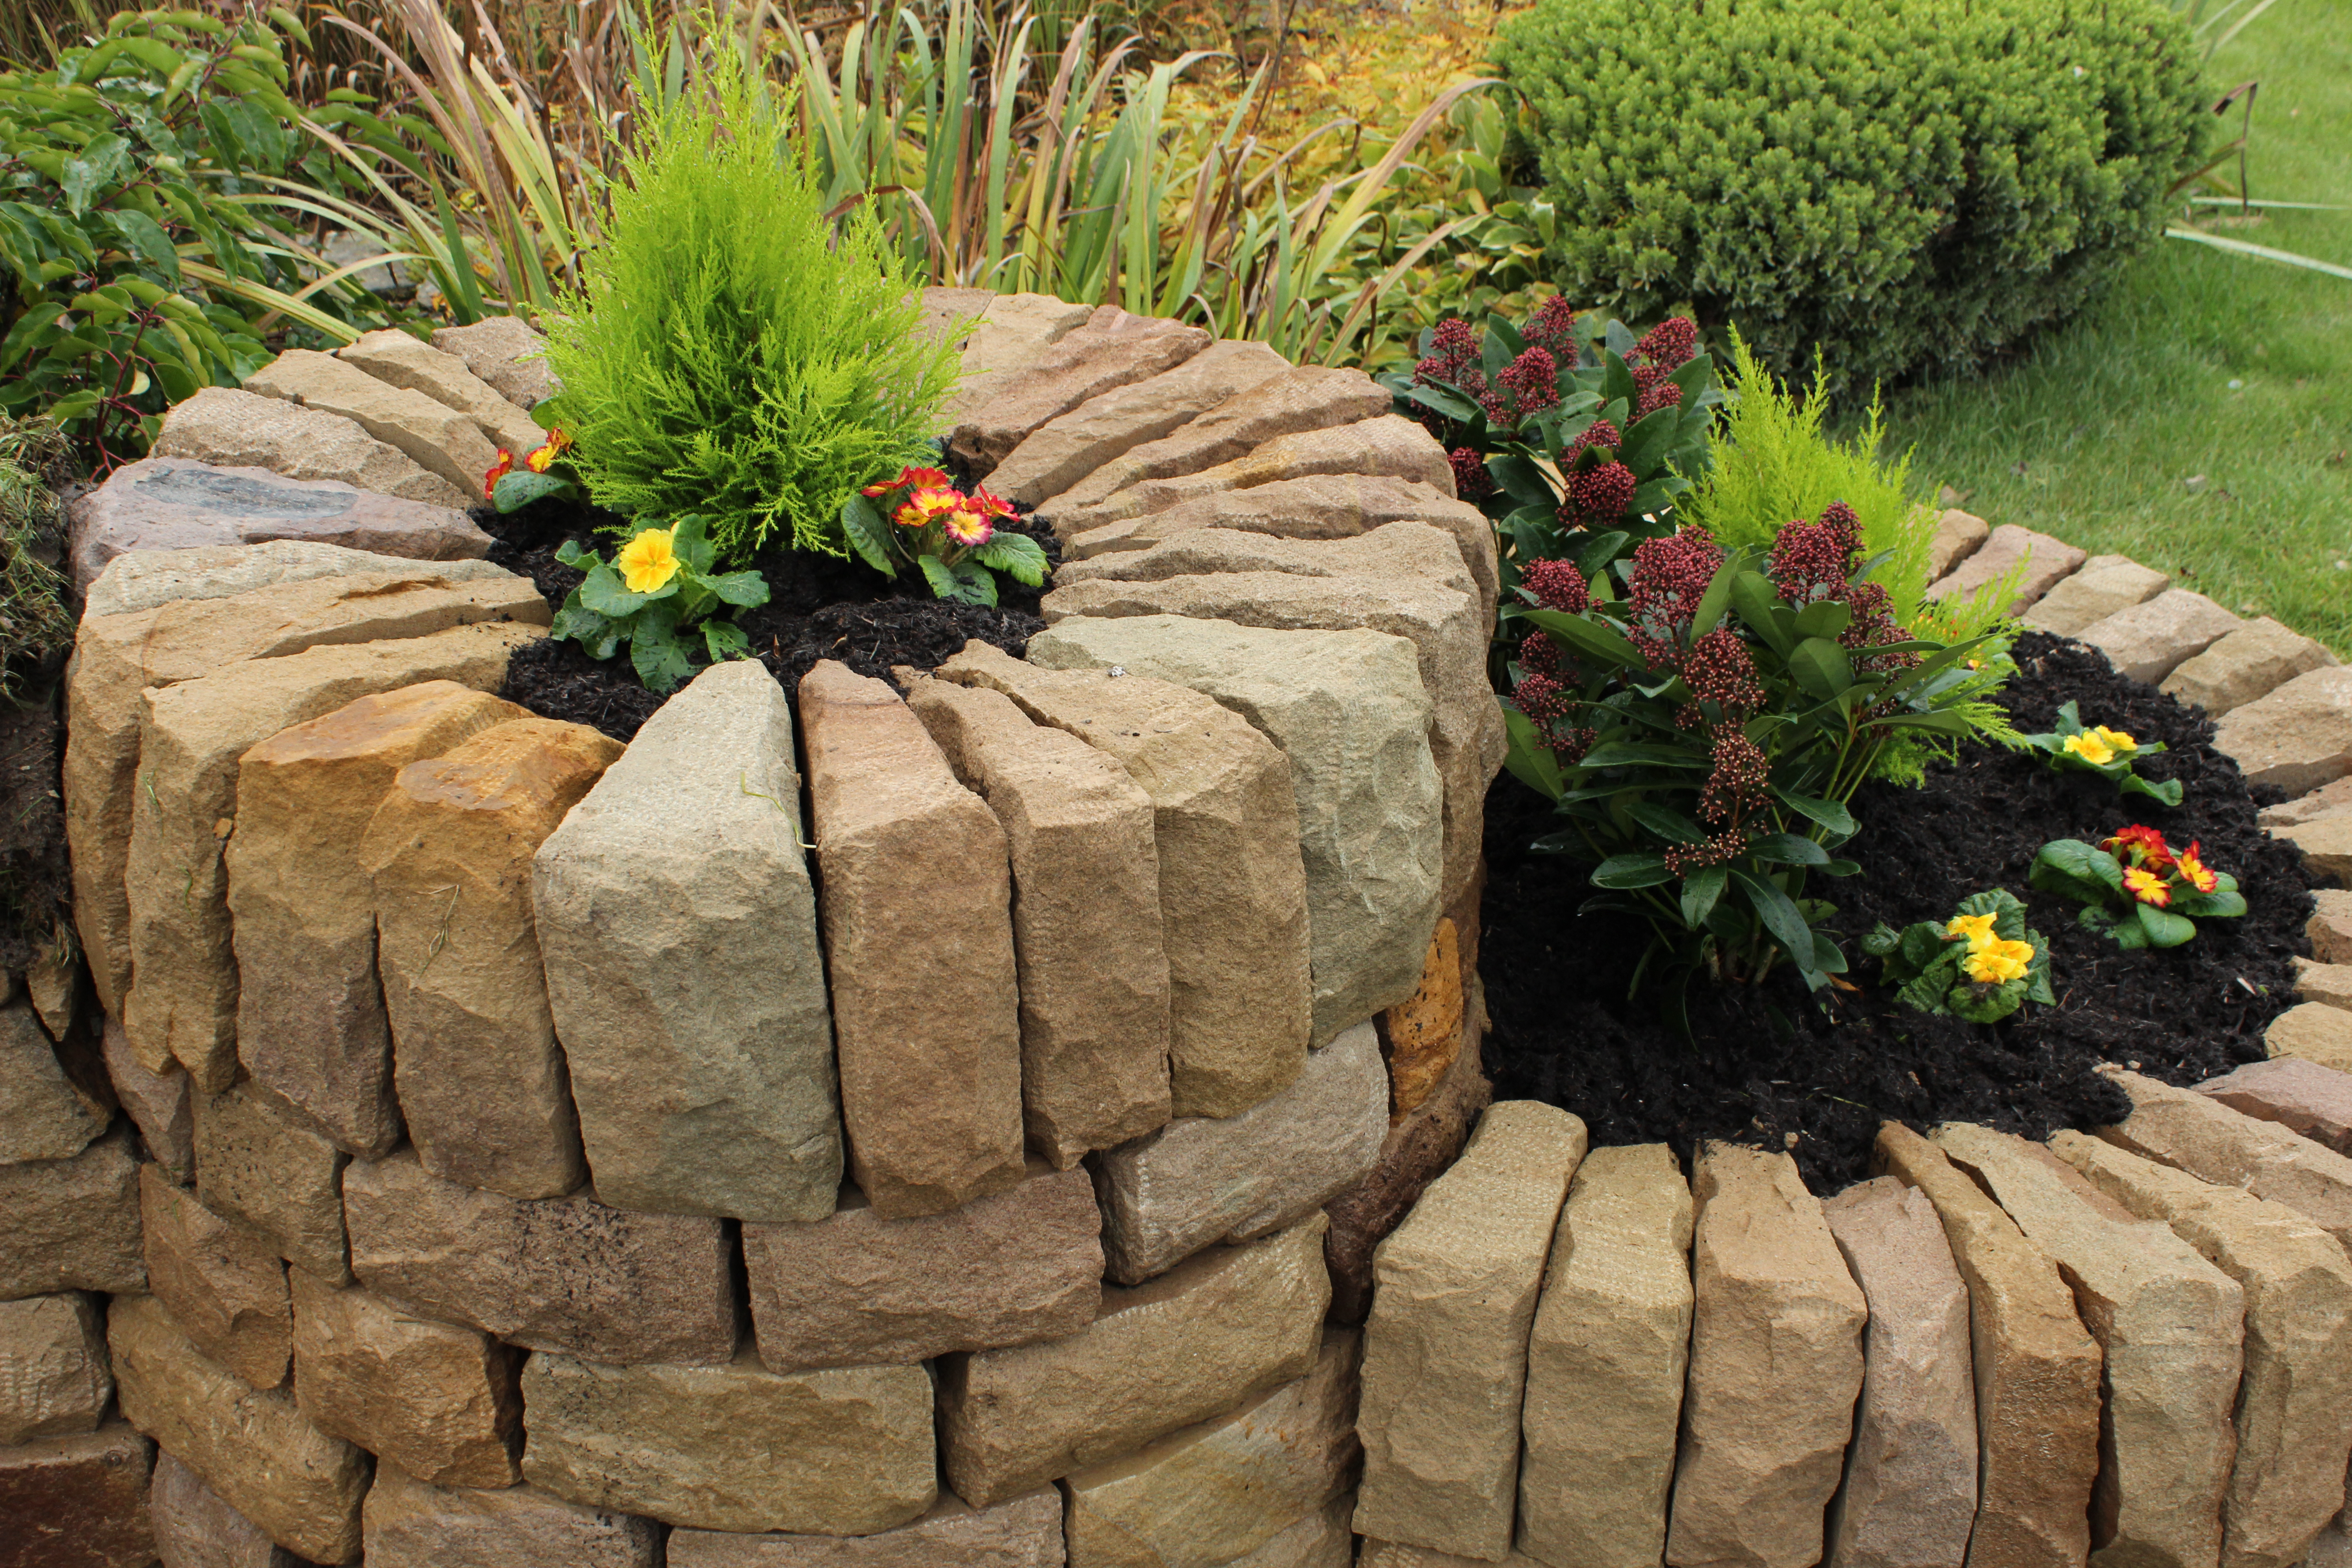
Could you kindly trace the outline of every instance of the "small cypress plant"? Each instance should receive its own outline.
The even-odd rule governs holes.
[[[953,345],[919,332],[919,293],[867,206],[828,223],[814,163],[777,113],[762,82],[734,50],[718,49],[699,83],[667,95],[656,79],[638,84],[646,116],[614,190],[603,243],[583,258],[581,287],[549,322],[549,365],[562,383],[558,418],[575,444],[572,458],[593,500],[617,510],[653,516],[700,513],[723,560],[740,563],[772,542],[846,556],[840,510],[862,485],[929,457],[937,411],[958,374]]]

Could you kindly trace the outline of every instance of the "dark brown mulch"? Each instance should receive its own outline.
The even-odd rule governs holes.
[[[887,679],[894,666],[933,669],[976,637],[1018,656],[1045,624],[1035,612],[1043,593],[1001,578],[998,608],[937,601],[918,578],[887,579],[857,562],[793,551],[771,550],[752,561],[771,589],[769,604],[737,615],[756,653],[793,698],[800,679],[822,658],[838,659],[858,673]],[[625,742],[666,700],[643,689],[630,664],[625,646],[611,661],[594,661],[577,643],[550,639],[517,651],[500,694],[542,716],[585,723]],[[613,514],[574,503],[546,500],[508,516],[478,505],[473,520],[495,538],[489,560],[530,577],[552,607],[559,607],[582,576],[553,559],[566,538],[609,554],[619,541],[596,531],[618,521]],[[1059,544],[1050,529],[1023,519],[1015,525],[1037,539],[1053,564],[1059,564]]]
[[[71,885],[61,794],[61,767],[64,733],[54,689],[21,706],[0,698],[0,968],[21,973],[71,925]]]
[[[2294,849],[2263,835],[2254,818],[2276,793],[2251,794],[2233,763],[2210,749],[2211,722],[2147,686],[2118,677],[2099,656],[2067,641],[2029,633],[2015,647],[2021,671],[2006,700],[2021,732],[2048,731],[2061,702],[2078,699],[2084,716],[2172,748],[2141,764],[2144,776],[2185,784],[2179,809],[2118,795],[2096,775],[2052,773],[2040,755],[1971,745],[1916,790],[1870,785],[1853,803],[1863,831],[1842,853],[1864,866],[1861,876],[1808,887],[1841,906],[1835,919],[1863,993],[1833,993],[1826,1013],[1785,970],[1759,988],[1693,989],[1689,1039],[1623,990],[1646,942],[1646,927],[1618,914],[1577,915],[1591,890],[1574,862],[1525,853],[1525,845],[1556,825],[1549,804],[1505,773],[1488,795],[1481,970],[1494,1025],[1486,1053],[1500,1095],[1549,1100],[1582,1117],[1597,1144],[1665,1141],[1686,1159],[1701,1138],[1790,1149],[1812,1188],[1823,1194],[1866,1176],[1876,1126],[1892,1118],[1924,1131],[1941,1120],[1968,1120],[2032,1137],[2118,1121],[2127,1103],[2093,1068],[2119,1060],[2171,1083],[2188,1085],[2262,1057],[2264,1027],[2293,1001],[2292,955],[2308,953],[2309,881]],[[1961,897],[1997,885],[2021,896],[2053,950],[2056,1007],[2030,1006],[1998,1026],[1978,1026],[1899,1008],[1883,990],[1857,940],[1882,920],[1895,927],[1948,916]],[[2129,821],[2161,826],[2176,844],[2200,839],[2207,863],[2236,875],[2252,908],[2240,921],[2202,921],[2195,942],[2165,952],[2126,952],[2075,923],[2076,905],[2028,889],[2027,871],[2041,844],[2061,837],[2096,841]]]

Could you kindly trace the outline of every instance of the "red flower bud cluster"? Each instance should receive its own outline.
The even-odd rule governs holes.
[[[1521,334],[1526,342],[1548,349],[1561,370],[1573,370],[1580,363],[1580,347],[1577,340],[1578,313],[1563,296],[1556,294],[1545,301],[1525,325]]]
[[[1780,528],[1772,546],[1769,574],[1782,599],[1800,606],[1820,600],[1843,597],[1862,546],[1857,515],[1844,502],[1832,502],[1816,524],[1796,520]]]
[[[1695,322],[1685,317],[1673,317],[1659,322],[1637,342],[1634,352],[1667,374],[1678,368],[1695,356],[1697,342],[1697,330]]]
[[[1413,377],[1415,384],[1442,384],[1477,397],[1486,392],[1479,340],[1466,322],[1453,317],[1440,322],[1433,335],[1430,354],[1417,363]]]
[[[1600,447],[1613,450],[1622,443],[1622,432],[1614,423],[1605,418],[1597,418],[1583,431],[1571,440],[1558,460],[1563,468],[1571,465],[1588,447]]]
[[[1743,828],[1729,828],[1697,844],[1673,846],[1664,851],[1665,868],[1674,876],[1684,877],[1696,870],[1727,864],[1746,853],[1750,837]]]
[[[1569,474],[1568,498],[1561,510],[1562,521],[1574,525],[1590,526],[1621,519],[1632,502],[1639,484],[1632,469],[1621,462],[1612,461]]]
[[[1736,824],[1761,800],[1769,782],[1769,762],[1763,751],[1735,725],[1724,724],[1712,730],[1712,770],[1700,795],[1699,809],[1704,820],[1718,826]]]
[[[1628,584],[1628,622],[1631,639],[1653,668],[1674,668],[1680,662],[1680,637],[1687,629],[1725,554],[1705,528],[1690,525],[1667,537],[1645,540],[1636,547]]]
[[[1546,348],[1531,345],[1497,374],[1497,386],[1480,400],[1492,422],[1507,426],[1559,404],[1556,361]]]
[[[1636,420],[1644,417],[1661,408],[1679,405],[1683,395],[1683,386],[1672,381],[1661,379],[1641,391],[1637,400],[1633,416]]]
[[[1454,448],[1448,455],[1458,498],[1474,500],[1493,493],[1496,485],[1480,454],[1467,446]]]
[[[1589,584],[1573,563],[1563,560],[1538,560],[1528,564],[1522,575],[1522,584],[1543,607],[1573,615],[1583,615],[1591,604]]]
[[[1693,729],[1704,723],[1740,724],[1761,709],[1766,697],[1747,644],[1727,626],[1720,626],[1694,641],[1681,666],[1681,674],[1694,697],[1676,712],[1677,728]],[[1706,709],[1711,703],[1716,712],[1710,717]]]

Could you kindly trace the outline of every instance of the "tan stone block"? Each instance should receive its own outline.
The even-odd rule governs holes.
[[[2305,928],[2316,961],[2326,963],[2352,963],[2352,891],[2323,889],[2313,891],[2315,911]]]
[[[2020,616],[2088,559],[2086,552],[2054,538],[2012,524],[1993,529],[1984,543],[1929,586],[1926,595],[1932,600],[1956,595],[1968,597],[2014,571],[2020,572],[2014,595],[2004,613]]]
[[[1019,981],[1024,1110],[1029,1144],[1059,1168],[1153,1131],[1169,1119],[1170,977],[1161,912],[1152,801],[1114,758],[1060,730],[1034,723],[1003,693],[912,676],[907,699],[962,783],[987,801],[1005,836],[1014,894],[1011,916]]]
[[[2337,662],[2324,646],[2266,616],[2242,623],[2202,651],[2179,665],[2161,685],[2161,690],[2218,717],[2264,696],[2293,678]]]
[[[662,1561],[662,1527],[652,1520],[572,1503],[524,1485],[493,1490],[443,1488],[415,1479],[391,1464],[380,1463],[363,1510],[365,1557],[372,1568],[657,1568]]]
[[[2343,1010],[2352,1010],[2352,965],[2318,963],[2298,956],[2293,959],[2295,976],[2295,994],[2301,1001],[2319,1003]]]
[[[1557,1108],[1522,1100],[1499,1102],[1486,1111],[1459,1162],[1430,1185],[1411,1215],[1374,1252],[1376,1289],[1367,1322],[1360,1426],[1367,1463],[1353,1524],[1360,1533],[1496,1559],[1510,1547],[1520,1452],[1520,1415],[1528,1366],[1528,1342],[1548,1252],[1566,1193],[1588,1145],[1584,1123]]]
[[[89,1011],[84,1005],[84,966],[78,952],[50,947],[38,953],[24,974],[24,983],[30,1003],[42,1026],[54,1041],[77,1043]],[[78,1066],[85,1067],[97,1096],[103,1100],[109,1096],[102,1067],[94,1052],[77,1062],[68,1061],[68,1074]]]
[[[1464,1008],[1463,976],[1457,930],[1451,920],[1441,917],[1424,961],[1422,980],[1412,995],[1382,1015],[1391,1092],[1391,1116],[1402,1118],[1420,1106],[1445,1078],[1462,1044]]]
[[[427,469],[465,490],[478,489],[483,476],[495,463],[495,450],[471,419],[423,394],[394,387],[326,353],[293,348],[244,379],[245,390],[352,419],[377,439],[394,447]]]
[[[105,1347],[102,1310],[89,1297],[79,1293],[63,1293],[0,1303],[0,1447],[97,1430],[112,1395],[113,1384]]]
[[[991,489],[1013,501],[1032,506],[1066,490],[1105,464],[1138,446],[1165,437],[1197,416],[1290,368],[1288,362],[1265,343],[1217,341],[1171,369],[1090,397],[1030,431],[986,476]]]
[[[742,1239],[761,1361],[772,1371],[913,1363],[951,1352],[994,1348],[1079,1332],[1094,1321],[1101,1295],[1102,1249],[1091,1184],[1084,1171],[1050,1172],[1040,1160],[1022,1184],[944,1214],[900,1219],[881,1218],[853,1186],[843,1189],[841,1208],[826,1220],[807,1224],[744,1224]]]
[[[418,1479],[441,1487],[504,1488],[520,1479],[513,1450],[520,1445],[522,1412],[517,1390],[518,1353],[474,1331],[419,1319],[358,1288],[338,1289],[297,1268],[291,1276],[296,1403],[320,1430],[352,1441]]]
[[[967,411],[985,406],[1004,382],[1035,363],[1055,343],[1088,321],[1095,307],[1037,293],[997,294],[976,312],[978,318],[964,341],[961,361],[964,377],[943,412],[944,425],[951,430]]]
[[[985,803],[958,783],[924,726],[887,684],[824,660],[801,681],[798,708],[806,753],[845,1127],[853,1173],[877,1215],[891,1219],[940,1212],[1009,1187],[1022,1178],[1021,1035],[1005,835]]]
[[[1227,1568],[1349,1568],[1354,1560],[1355,1537],[1349,1525],[1352,1499],[1343,1494],[1321,1510],[1300,1517],[1278,1532],[1257,1550],[1230,1563]]]
[[[471,372],[517,405],[527,410],[561,389],[544,360],[545,338],[520,319],[497,315],[463,326],[436,328],[431,336],[431,346],[461,360]]]
[[[29,1001],[20,998],[0,1007],[0,1163],[71,1159],[106,1130],[116,1108],[114,1095],[86,1034],[62,1053],[52,1043]]]
[[[1366,1536],[1356,1558],[1356,1568],[1487,1568],[1486,1560],[1468,1558],[1404,1543],[1384,1542]],[[1544,1568],[1539,1560],[1513,1551],[1499,1561],[1503,1568]]]
[[[530,1357],[521,1378],[529,1421],[522,1472],[535,1487],[589,1507],[645,1514],[675,1525],[735,1531],[787,1531],[835,1535],[869,1534],[906,1523],[924,1514],[937,1498],[930,1377],[921,1365],[771,1373],[748,1349],[731,1365],[612,1367],[543,1352]]]
[[[200,1199],[206,1209],[253,1232],[281,1257],[336,1283],[349,1281],[341,1181],[349,1156],[273,1105],[245,1081],[233,1089],[197,1102],[194,1140]]]
[[[511,648],[540,635],[534,626],[485,622],[396,640],[311,647],[145,692],[139,742],[137,795],[126,868],[131,952],[137,973],[122,1013],[132,1046],[151,1071],[177,1057],[202,1092],[220,1092],[233,1079],[236,986],[223,847],[234,826],[237,763],[245,751],[291,725],[329,713],[363,695],[441,679],[485,690],[501,684]]]
[[[2207,596],[2181,589],[2170,589],[2147,601],[2116,612],[2079,631],[2076,639],[2105,653],[2117,670],[2129,678],[2153,684],[2162,680],[2179,666],[2246,624]]]
[[[2023,617],[2024,624],[2036,629],[2071,637],[2112,614],[2148,602],[2172,586],[2169,576],[2119,555],[2101,555],[2090,557],[2075,574],[2054,585]]]
[[[149,456],[191,459],[212,465],[257,468],[293,479],[341,481],[368,491],[453,510],[465,507],[478,491],[479,477],[467,486],[457,484],[371,434],[356,421],[328,410],[301,406],[245,390],[207,386],[167,411]]]
[[[1962,561],[1980,549],[1991,533],[1990,524],[1958,509],[1948,509],[1940,512],[1931,547],[1929,579],[1933,582],[1949,574]]]
[[[2041,1145],[1969,1124],[1946,1123],[1934,1135],[1945,1152],[1984,1184],[2033,1241],[2064,1269],[2088,1326],[2105,1352],[2101,1471],[2093,1493],[2092,1525],[2095,1547],[2122,1559],[2195,1568],[2218,1563],[2222,1530],[2221,1511],[2237,1445],[2231,1408],[2242,1369],[2243,1289],[2158,1222],[2137,1221]]]
[[[2127,1149],[2217,1184],[2242,1188],[2300,1212],[2341,1241],[2352,1241],[2352,1160],[2273,1122],[2249,1117],[2214,1099],[2131,1072],[2106,1068],[2105,1073],[2132,1098],[2133,1113],[2118,1125],[2100,1130],[2100,1135]]]
[[[128,1128],[119,1127],[70,1159],[0,1165],[0,1211],[8,1220],[0,1229],[0,1301],[78,1289],[117,1293],[145,1290],[136,1159]]]
[[[160,1073],[151,1072],[140,1063],[118,1018],[108,1016],[104,1021],[102,1049],[106,1068],[119,1101],[136,1127],[150,1156],[180,1183],[194,1181],[194,1110],[190,1079],[174,1060]]]
[[[269,1241],[215,1215],[189,1192],[161,1177],[157,1165],[140,1166],[141,1205],[149,1289],[198,1350],[253,1388],[276,1388],[286,1380],[291,1353],[291,1323],[287,1268]]]
[[[182,1460],[226,1501],[289,1551],[318,1563],[342,1563],[357,1558],[361,1549],[360,1508],[368,1482],[367,1458],[359,1448],[319,1431],[299,1413],[288,1391],[255,1392],[200,1352],[152,1297],[117,1300],[110,1315],[109,1334],[122,1412],[131,1423]]]
[[[1171,1113],[1183,1116],[1234,1116],[1294,1080],[1305,1061],[1309,1018],[1306,896],[1297,815],[1287,762],[1271,742],[1205,695],[1147,678],[1044,670],[975,640],[938,670],[942,679],[1003,691],[1035,721],[1076,735],[1118,761],[1152,800],[1163,935],[1171,973]]]
[[[1669,1564],[1748,1563],[1801,1568],[1822,1556],[1825,1509],[1836,1489],[1864,1374],[1864,1299],[1836,1247],[1821,1210],[1788,1155],[1709,1142],[1695,1162],[1694,1325],[1688,1388],[1666,1550]]]
[[[1664,1143],[1594,1149],[1580,1165],[1559,1221],[1529,1337],[1518,1487],[1518,1550],[1556,1568],[1653,1568],[1662,1560],[1694,1305],[1688,1255],[1694,1226],[1694,1205],[1675,1157]]]
[[[948,1483],[963,1499],[981,1508],[1109,1458],[1248,1400],[1307,1372],[1317,1357],[1329,1288],[1321,1263],[1322,1217],[1248,1245],[1202,1253],[1138,1289],[1106,1289],[1100,1313],[1089,1328],[1063,1339],[948,1359],[940,1365],[940,1433]]]
[[[358,340],[335,351],[334,357],[361,370],[387,385],[417,392],[465,416],[494,447],[507,448],[518,458],[545,443],[546,435],[525,412],[468,367],[466,360],[394,328],[364,333]]]
[[[2272,1058],[2297,1058],[2339,1072],[2352,1072],[2352,1015],[2324,1004],[2305,1002],[2289,1008],[2273,1020],[2264,1034],[2264,1046]]]
[[[2103,1351],[2081,1323],[2070,1288],[2056,1268],[1989,1195],[1928,1141],[1891,1121],[1877,1134],[1876,1159],[1881,1167],[1923,1191],[1934,1205],[1969,1294],[1971,1352],[1979,1448],[1979,1497],[1967,1559],[1969,1568],[2054,1568],[2084,1563],[2090,1545],[2088,1505],[2097,1470]]]
[[[2294,845],[2302,854],[2306,869],[2315,876],[2341,881],[2352,874],[2352,812],[2328,816],[2294,826],[2275,830],[2275,836]]]
[[[633,1213],[611,1208],[586,1197],[522,1202],[435,1178],[405,1150],[381,1163],[356,1162],[345,1174],[345,1203],[352,1240],[353,1271],[361,1284],[437,1321],[467,1324],[510,1342],[611,1363],[727,1363],[735,1352],[738,1306],[730,1278],[731,1251],[720,1222],[709,1217]]]
[[[1086,321],[1019,371],[1001,374],[985,403],[967,404],[950,439],[950,448],[978,473],[986,474],[1040,426],[1103,394],[1142,382],[1180,366],[1209,345],[1210,334],[1202,329],[1106,305],[1096,308]]]
[[[578,1127],[548,1001],[532,914],[532,855],[624,748],[589,727],[528,716],[482,731],[442,756],[402,767],[365,831],[358,858],[372,875],[378,937],[377,962],[390,1025],[399,1102],[423,1164],[438,1176],[522,1199],[556,1197],[574,1190],[586,1178]]]
[[[167,1452],[157,1451],[149,1494],[147,1515],[152,1531],[154,1549],[168,1568],[304,1568],[304,1561],[275,1544],[265,1531],[215,1492],[189,1468]]]
[[[238,974],[237,1050],[254,1081],[349,1153],[379,1159],[398,1142],[404,1127],[393,1084],[390,1032],[376,964],[377,911],[370,875],[358,855],[366,828],[403,766],[448,752],[493,724],[528,716],[522,708],[451,681],[436,680],[363,697],[326,716],[290,727],[247,751],[238,763],[237,826],[225,851]]]
[[[2249,784],[2270,784],[2292,795],[2312,791],[2352,773],[2352,668],[2328,667],[2311,670],[2284,682],[2267,695],[2231,710],[2220,719],[2213,748],[2236,762]]]
[[[993,289],[935,287],[919,289],[920,332],[935,341],[951,340],[960,352],[968,342],[972,332],[998,296]]]
[[[2196,1089],[2246,1115],[2273,1122],[2341,1153],[2352,1152],[2352,1076],[2299,1058],[2283,1057],[2249,1064],[2196,1086]]]
[[[986,1509],[974,1510],[950,1492],[942,1491],[930,1510],[916,1521],[873,1535],[848,1537],[783,1533],[747,1534],[682,1529],[669,1534],[667,1548],[669,1568],[1062,1568],[1065,1563],[1061,1495],[1048,1487]]]
[[[370,549],[295,539],[275,539],[259,542],[138,551],[113,558],[84,592],[84,618],[103,617],[156,608],[170,602],[225,599],[275,584],[420,568],[405,566],[389,540],[369,539]],[[517,575],[486,560],[462,556],[413,557],[431,561],[430,574],[449,583],[501,583]],[[271,480],[280,478],[265,468],[247,471]],[[479,548],[487,550],[490,538],[481,533]]]
[[[145,1505],[154,1447],[122,1422],[114,1422],[97,1432],[39,1439],[20,1447],[0,1447],[0,1548],[9,1552],[8,1563],[34,1568],[150,1568],[156,1554]]]
[[[2267,829],[2296,826],[2322,816],[2352,809],[2352,775],[2335,781],[2279,805],[2264,807],[2258,812],[2258,825]]]

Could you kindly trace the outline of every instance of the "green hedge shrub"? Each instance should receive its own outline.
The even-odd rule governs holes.
[[[1563,292],[1630,319],[1654,319],[1687,301],[1709,328],[1733,323],[1775,371],[1811,371],[1816,349],[1838,386],[1975,362],[2082,306],[2160,228],[2165,192],[2200,133],[2199,69],[2185,25],[2158,0],[1541,0],[1504,28],[1497,63],[1528,96],[1537,125],[1538,163],[1559,216],[1551,254]]]

